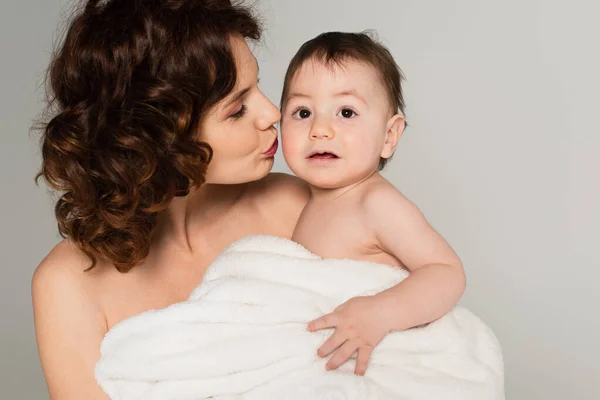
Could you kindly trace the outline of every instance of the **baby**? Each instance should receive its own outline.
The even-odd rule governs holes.
[[[465,290],[465,277],[461,261],[443,237],[432,228],[418,208],[378,173],[393,155],[405,127],[404,106],[401,84],[402,74],[388,50],[364,33],[329,32],[320,35],[304,44],[293,58],[286,73],[281,102],[282,113],[281,128],[283,154],[290,169],[299,177],[309,183],[312,195],[299,220],[292,239],[323,258],[345,258],[370,261],[406,269],[412,274],[396,286],[373,296],[353,298],[330,313],[309,323],[308,328],[311,332],[333,327],[334,332],[317,351],[320,357],[332,355],[327,364],[328,369],[336,369],[357,352],[355,374],[364,376],[372,350],[390,332],[404,330],[431,322],[443,316],[455,306]]]

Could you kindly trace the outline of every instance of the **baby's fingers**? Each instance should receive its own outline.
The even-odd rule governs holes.
[[[366,372],[371,354],[374,349],[370,346],[363,346],[358,349],[357,359],[356,363],[355,372],[356,375],[363,376]]]
[[[323,316],[312,321],[308,325],[308,330],[312,332],[320,330],[329,328],[333,328],[337,326],[337,317],[335,313],[330,313]]]
[[[346,340],[346,336],[337,331],[326,340],[318,350],[317,353],[320,357],[324,357],[328,355],[343,344]]]
[[[334,354],[331,358],[326,365],[327,370],[332,370],[337,368],[346,362],[354,353],[357,349],[357,345],[352,341],[346,341]]]

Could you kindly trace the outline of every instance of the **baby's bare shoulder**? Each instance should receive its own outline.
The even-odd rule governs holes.
[[[370,186],[363,191],[360,203],[363,212],[369,215],[373,213],[380,213],[384,211],[408,212],[417,210],[416,205],[410,200],[398,189],[386,179],[382,178],[368,184]]]

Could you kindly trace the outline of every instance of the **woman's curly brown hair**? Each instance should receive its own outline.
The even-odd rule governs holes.
[[[236,83],[236,71],[230,40],[233,34],[256,40],[261,36],[258,24],[248,9],[225,0],[89,0],[74,17],[48,71],[49,108],[53,117],[43,125],[41,178],[61,194],[54,209],[62,237],[69,237],[90,259],[92,269],[99,258],[111,262],[121,272],[127,272],[147,256],[159,214],[166,209],[173,197],[187,194],[192,185],[201,185],[212,154],[210,146],[197,140],[199,123],[204,113],[230,93]]]

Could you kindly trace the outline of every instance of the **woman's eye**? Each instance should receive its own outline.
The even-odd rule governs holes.
[[[338,115],[342,116],[344,118],[351,118],[355,116],[356,114],[353,110],[348,108],[343,108]]]
[[[244,116],[246,112],[247,108],[246,105],[242,105],[238,111],[233,114],[230,115],[230,117],[234,119],[238,119]]]
[[[311,116],[311,112],[309,110],[305,109],[300,109],[296,111],[295,111],[294,115],[298,118],[303,119],[309,118]]]

